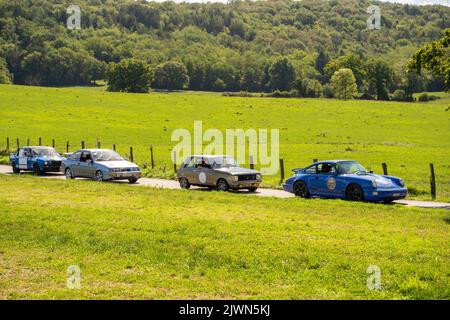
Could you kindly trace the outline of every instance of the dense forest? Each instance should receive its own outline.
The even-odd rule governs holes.
[[[128,0],[0,0],[0,83],[5,77],[18,84],[57,86],[89,84],[105,78],[109,64],[132,58],[145,62],[154,70],[153,75],[163,74],[161,65],[171,61],[183,65],[187,73],[184,88],[192,90],[270,92],[295,90],[301,96],[330,96],[332,90],[328,85],[334,72],[343,67],[353,71],[360,95],[367,98],[388,99],[397,89],[410,96],[412,92],[444,89],[443,81],[426,74],[419,76],[406,72],[405,65],[412,54],[420,45],[439,38],[445,28],[450,28],[450,8],[442,6],[418,6],[394,4],[363,0],[309,0],[297,1],[281,0],[273,1],[196,4],[166,2],[162,3]],[[67,8],[74,3],[81,7],[81,30],[71,30],[66,27],[68,17]],[[381,8],[381,30],[369,30],[367,26],[368,7],[374,3]],[[164,88],[165,81],[155,78],[152,87]],[[289,79],[278,79],[277,74],[287,72]]]

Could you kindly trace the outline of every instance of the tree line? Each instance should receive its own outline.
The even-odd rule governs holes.
[[[121,79],[113,76],[113,71],[137,63],[149,72],[144,77],[152,88],[172,90],[181,89],[213,91],[287,93],[293,95],[310,97],[334,95],[336,87],[332,82],[333,74],[341,69],[350,69],[355,79],[359,97],[374,99],[400,98],[411,99],[412,92],[441,90],[445,87],[442,78],[427,72],[419,76],[406,70],[405,65],[416,48],[422,44],[438,39],[443,29],[450,27],[450,9],[442,6],[421,7],[395,4],[379,4],[382,10],[382,30],[367,31],[367,8],[372,2],[367,0],[344,0],[340,1],[306,0],[300,2],[287,0],[256,2],[236,2],[232,5],[217,4],[155,3],[126,0],[77,0],[82,10],[82,30],[69,30],[64,26],[68,15],[66,11],[72,0],[0,0],[0,81],[21,84],[55,86],[94,84],[98,80],[108,79],[112,90],[133,91],[127,87],[120,89],[112,81]]]

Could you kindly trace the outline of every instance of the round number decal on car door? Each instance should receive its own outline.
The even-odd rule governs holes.
[[[206,183],[206,174],[204,172],[200,172],[202,173],[199,173],[199,180],[202,184]]]
[[[330,178],[329,180],[328,178],[326,185],[327,183],[327,188],[330,190],[335,190],[336,186],[336,180],[334,178]]]

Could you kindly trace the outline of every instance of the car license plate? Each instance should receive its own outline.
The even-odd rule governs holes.
[[[122,173],[118,175],[120,176],[118,177],[131,177],[132,175],[133,174],[126,173]]]
[[[401,193],[393,193],[394,198],[395,197],[397,197],[401,196]]]

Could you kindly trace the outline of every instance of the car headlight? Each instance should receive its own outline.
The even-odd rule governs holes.
[[[231,181],[236,182],[238,181],[238,176],[231,176]]]
[[[256,177],[257,180],[261,180],[262,179],[261,174],[257,174]]]
[[[115,168],[111,169],[111,172],[120,172],[121,170],[121,168]]]
[[[403,187],[404,186],[405,186],[404,180],[403,179],[399,179],[399,185]]]
[[[373,188],[377,188],[377,181],[376,180],[372,180],[372,186]]]

